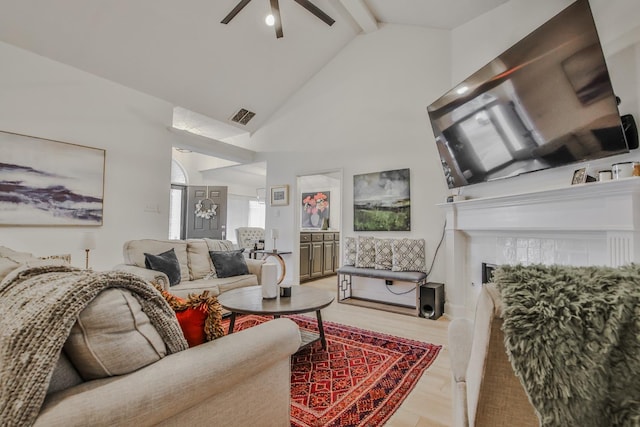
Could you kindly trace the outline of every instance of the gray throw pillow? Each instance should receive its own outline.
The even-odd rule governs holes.
[[[229,251],[211,251],[209,252],[216,271],[218,278],[223,278],[249,274],[248,266],[243,255],[244,249],[239,250]]]
[[[170,250],[157,255],[146,253],[144,253],[145,259],[145,265],[147,269],[161,272],[167,275],[171,286],[178,284],[181,280],[181,272],[179,263],[177,257],[173,248]]]

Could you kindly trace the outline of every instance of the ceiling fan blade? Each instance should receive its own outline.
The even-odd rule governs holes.
[[[328,25],[330,26],[334,24],[335,20],[333,19],[312,3],[308,0],[294,0],[299,4],[317,17]]]
[[[278,0],[270,0],[271,6],[271,10],[272,14],[275,19],[274,25],[277,38],[283,38],[283,30]]]
[[[251,0],[241,0],[234,8],[220,23],[227,24],[246,6]]]

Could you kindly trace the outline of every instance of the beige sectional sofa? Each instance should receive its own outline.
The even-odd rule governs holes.
[[[262,271],[265,265],[277,268],[274,264],[265,264],[263,260],[245,259],[250,274],[223,278],[210,277],[215,270],[209,251],[227,251],[235,249],[232,242],[227,240],[205,239],[169,240],[161,240],[147,239],[126,241],[123,248],[124,263],[114,267],[115,270],[125,271],[141,276],[147,280],[161,284],[169,292],[180,297],[185,297],[189,294],[199,294],[208,289],[213,297],[225,291],[241,287],[258,285],[262,283]],[[157,255],[173,248],[180,265],[181,278],[180,283],[169,287],[169,278],[163,273],[145,268],[145,253]]]
[[[88,381],[48,395],[34,426],[149,426],[153,425],[172,426],[201,425],[216,426],[290,426],[290,355],[296,352],[300,343],[300,334],[297,326],[290,319],[276,319],[213,341],[169,355],[156,362],[129,374]]]
[[[298,326],[290,319],[276,319],[191,348],[168,351],[167,335],[159,333],[167,328],[177,332],[179,326],[170,309],[158,293],[142,280],[133,276],[80,270],[66,265],[64,259],[45,260],[0,246],[0,312],[11,314],[0,319],[4,333],[0,338],[0,347],[18,352],[0,354],[0,395],[12,397],[7,405],[0,405],[0,424],[8,426],[31,424],[38,426],[174,426],[197,425],[234,426],[290,426],[290,356],[298,350],[301,340]],[[35,397],[25,405],[21,385],[24,372],[34,381],[26,389],[37,398],[39,389],[46,392],[42,406]],[[162,244],[138,242],[127,246],[132,257],[139,248],[165,248]],[[36,275],[18,274],[29,268],[55,265],[55,275],[45,269]],[[27,316],[19,322],[14,319],[20,311],[35,313],[39,316]],[[51,344],[60,335],[62,349]],[[65,317],[72,305],[80,310]],[[244,281],[255,284],[257,277],[252,275]],[[73,327],[67,321],[69,316],[77,321]],[[181,250],[189,245],[173,242]],[[19,418],[30,419],[28,423],[17,422]],[[71,327],[69,338],[62,331]],[[27,325],[31,333],[23,333]]]
[[[506,351],[504,344],[502,299],[493,283],[483,286],[478,299],[474,323],[467,319],[455,319],[449,326],[448,335],[449,351],[451,359],[453,410],[452,415],[454,427],[496,427],[505,426],[534,427],[539,425],[538,419],[521,382],[515,374]]]

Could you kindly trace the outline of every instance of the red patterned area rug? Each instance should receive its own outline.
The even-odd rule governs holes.
[[[328,350],[323,350],[319,342],[292,355],[291,392],[291,425],[296,427],[339,426],[379,426],[385,423],[398,408],[428,367],[433,363],[442,347],[431,344],[365,330],[325,321],[324,326]],[[267,316],[245,315],[237,317],[235,327],[236,331],[267,321]],[[302,328],[317,332],[317,323],[315,319],[299,315],[289,316]]]

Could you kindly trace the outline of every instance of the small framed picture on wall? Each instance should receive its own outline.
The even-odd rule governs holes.
[[[270,206],[287,206],[289,203],[289,191],[288,185],[281,185],[279,186],[271,186]]]

